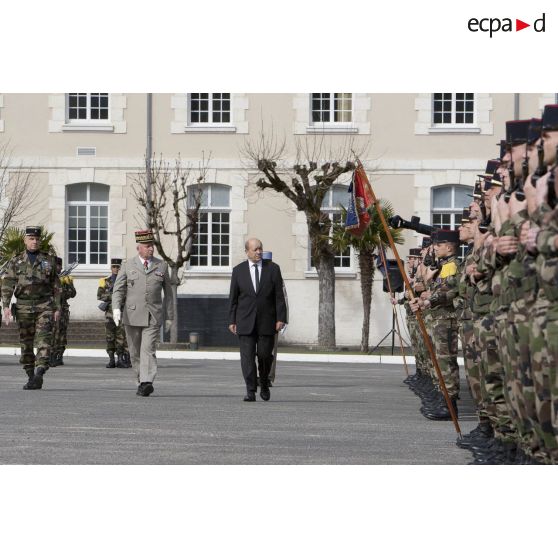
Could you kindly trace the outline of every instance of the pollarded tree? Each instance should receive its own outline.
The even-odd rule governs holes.
[[[352,141],[345,142],[336,150],[326,145],[323,136],[297,144],[295,162],[289,163],[286,159],[286,149],[285,142],[280,144],[272,134],[268,139],[262,131],[258,141],[245,144],[242,155],[247,161],[248,168],[257,168],[259,176],[254,184],[261,192],[270,189],[284,195],[305,215],[309,238],[312,259],[317,270],[319,284],[318,345],[324,349],[335,349],[335,282],[334,259],[337,252],[331,238],[332,221],[328,213],[322,210],[324,198],[334,184],[338,183],[342,176],[355,170],[353,146]]]

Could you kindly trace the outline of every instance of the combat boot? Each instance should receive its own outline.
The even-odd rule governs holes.
[[[423,414],[427,419],[432,420],[448,421],[452,419],[450,411],[442,395],[441,397],[441,401],[439,405],[431,411]],[[451,404],[455,413],[456,417],[458,417],[458,411],[457,407],[456,398],[451,398]]]
[[[120,353],[118,353],[117,356],[116,367],[119,368],[126,368],[125,361],[124,363],[123,355]]]
[[[33,380],[34,389],[41,389],[43,384],[43,377],[46,371],[46,369],[45,368],[40,366],[35,369]]]
[[[115,354],[114,351],[107,351],[107,352],[109,356],[109,361],[106,365],[106,368],[115,368],[116,366],[114,355]]]
[[[57,354],[57,359],[56,361],[58,366],[62,366],[64,365],[63,356],[65,349],[65,347],[64,346]]]
[[[50,367],[56,367],[57,365],[57,354],[55,351],[51,351],[49,359],[49,363]]]
[[[31,369],[27,368],[26,367],[25,371],[28,377],[28,381],[23,387],[24,390],[31,390],[35,389],[33,380],[34,378],[34,370],[32,367]]]
[[[125,351],[122,355],[123,367],[126,368],[130,368],[132,367],[131,362],[130,355],[128,351]]]

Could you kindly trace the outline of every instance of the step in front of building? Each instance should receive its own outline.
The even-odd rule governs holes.
[[[68,340],[68,346],[83,345],[97,345],[102,346],[106,343],[105,332],[105,324],[104,320],[87,321],[88,320],[71,320],[69,324],[67,336]],[[0,329],[0,344],[4,345],[19,346],[19,337],[17,323],[11,323],[8,327],[4,323]]]

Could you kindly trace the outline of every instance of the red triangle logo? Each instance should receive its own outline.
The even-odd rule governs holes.
[[[530,26],[531,25],[522,21],[523,20],[516,19],[516,31],[519,31],[526,28]]]

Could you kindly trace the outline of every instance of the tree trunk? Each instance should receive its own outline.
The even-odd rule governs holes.
[[[178,341],[178,309],[177,288],[179,283],[178,274],[178,269],[175,267],[171,267],[171,276],[170,274],[173,300],[174,319],[171,325],[170,332],[170,343],[176,344]]]
[[[320,349],[334,349],[336,345],[335,336],[335,282],[334,259],[332,255],[322,255],[319,264],[317,268],[319,280],[319,305],[318,328],[318,345]]]
[[[359,252],[359,265],[361,277],[361,290],[363,309],[363,320],[361,342],[361,352],[367,353],[369,348],[370,313],[371,307],[373,282],[375,270],[373,256],[375,251],[366,249]]]

